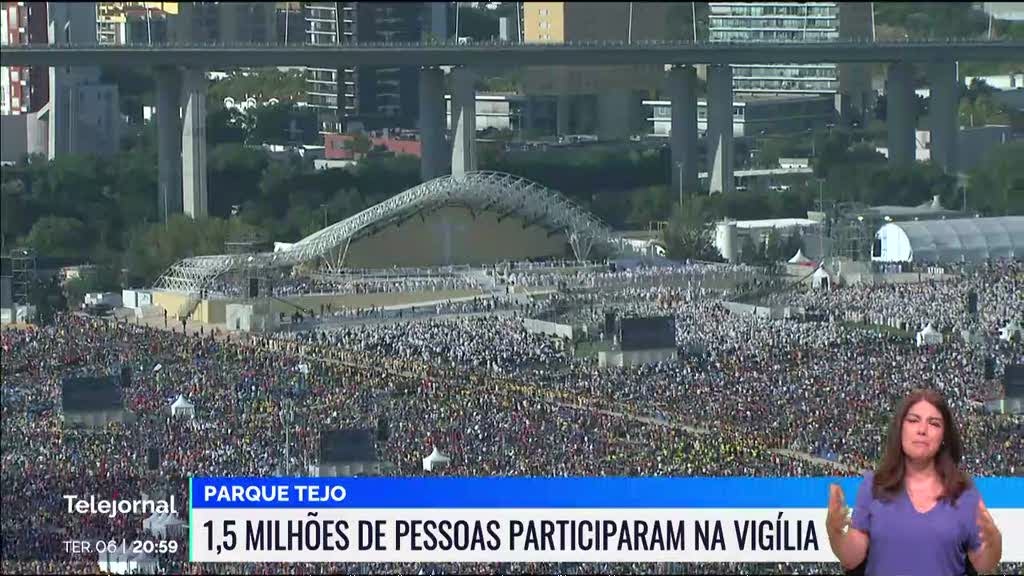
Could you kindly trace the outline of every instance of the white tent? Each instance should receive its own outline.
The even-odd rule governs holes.
[[[435,445],[432,450],[431,454],[423,459],[423,470],[429,472],[434,471],[434,469],[449,465],[450,459],[439,452]]]
[[[819,266],[812,276],[812,286],[815,288],[823,288],[830,289],[834,281],[830,274],[825,269],[823,266]]]
[[[788,263],[792,264],[801,265],[806,265],[811,264],[814,262],[803,254],[802,249],[798,249],[798,251],[793,257],[788,260]]]
[[[174,538],[182,534],[187,523],[172,514],[154,513],[143,521],[143,530],[163,540]]]
[[[1016,320],[1011,320],[1006,326],[1000,329],[1000,339],[1007,341],[1011,341],[1015,336],[1019,339],[1024,338],[1024,331]]]
[[[156,559],[146,553],[134,553],[129,550],[110,552],[106,551],[98,553],[98,566],[101,571],[113,574],[156,574],[158,567],[158,563]]]
[[[941,344],[943,341],[943,335],[933,327],[930,322],[924,329],[917,333],[916,337],[917,345],[918,347]]]
[[[191,418],[195,418],[195,410],[194,406],[185,396],[180,394],[176,400],[171,404],[171,416],[186,416]]]
[[[883,225],[875,235],[876,247],[872,255],[872,261],[897,262],[907,261],[936,263],[959,262],[980,262],[987,259],[1006,258],[1020,258],[1024,251],[1024,216],[1007,216],[987,218],[964,218],[939,220],[902,221]]]

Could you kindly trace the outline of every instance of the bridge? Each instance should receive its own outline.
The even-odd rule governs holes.
[[[182,211],[195,218],[207,214],[205,119],[207,68],[302,66],[333,68],[356,66],[415,67],[420,70],[419,95],[422,181],[427,182],[448,173],[444,67],[452,67],[451,175],[459,177],[477,170],[475,71],[476,67],[642,65],[669,65],[665,84],[671,101],[671,125],[672,189],[698,190],[696,64],[707,64],[708,122],[706,137],[710,192],[729,193],[735,188],[732,104],[732,64],[886,62],[889,163],[907,166],[915,161],[915,66],[923,66],[931,88],[930,119],[933,160],[948,173],[956,173],[959,91],[956,67],[958,61],[1024,61],[1024,42],[951,39],[943,41],[876,42],[862,41],[777,43],[583,42],[559,44],[470,43],[403,43],[314,46],[169,44],[156,46],[36,45],[5,47],[0,53],[0,64],[7,66],[84,66],[111,65],[152,68],[156,71],[159,183],[160,205],[165,214]],[[847,86],[840,72],[840,97],[865,102],[869,87]],[[52,114],[70,113],[55,104]]]
[[[745,64],[798,63],[903,62],[924,63],[938,60],[987,61],[1024,60],[1024,42],[951,39],[943,41],[872,42],[868,41],[770,43],[584,42],[558,44],[478,43],[467,44],[411,43],[288,46],[264,45],[183,44],[110,46],[96,45],[34,45],[5,47],[0,57],[0,64],[7,66],[17,65],[76,66],[88,65],[222,67],[306,66],[313,67],[384,66],[521,66]]]

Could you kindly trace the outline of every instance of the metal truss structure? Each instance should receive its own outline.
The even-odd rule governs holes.
[[[200,256],[185,259],[171,266],[157,281],[155,289],[196,294],[207,288],[217,278],[229,272],[239,272],[254,268],[268,269],[286,267],[330,258],[341,252],[340,265],[352,240],[373,234],[382,228],[424,211],[449,206],[463,206],[475,211],[496,211],[500,218],[515,216],[525,219],[526,224],[541,226],[549,230],[549,234],[565,233],[576,259],[584,262],[595,247],[601,247],[610,255],[631,255],[634,251],[597,218],[562,195],[539,184],[510,174],[486,171],[476,171],[457,176],[447,175],[423,183],[300,240],[287,249],[275,252]]]

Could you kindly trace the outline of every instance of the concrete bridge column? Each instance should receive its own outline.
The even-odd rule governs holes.
[[[598,111],[598,135],[601,140],[628,140],[630,133],[630,121],[632,117],[632,95],[630,89],[612,88],[599,93],[597,99]]]
[[[452,100],[452,176],[462,176],[467,172],[477,171],[475,87],[474,89],[475,73],[466,67],[458,67],[453,70],[454,76],[454,92]]]
[[[566,94],[558,94],[556,102],[556,136],[563,136],[569,134],[570,130],[570,116],[571,112],[570,99],[570,95]]]
[[[913,65],[907,62],[897,62],[889,65],[886,90],[887,106],[888,149],[890,165],[911,165],[915,160],[916,101],[915,102]]]
[[[930,86],[929,125],[931,133],[931,161],[941,167],[946,174],[956,175],[958,167],[958,117],[960,86],[957,80],[957,70],[955,61],[945,61],[928,64],[927,73]]]
[[[708,67],[708,120],[706,136],[710,183],[709,193],[730,193],[734,191],[734,138],[733,113],[732,71],[729,65],[716,65]]]
[[[530,135],[536,130],[536,110],[537,102],[535,97],[527,96],[523,102],[522,109],[522,115],[521,134]]]
[[[685,194],[694,194],[697,190],[697,178],[698,174],[696,73],[694,66],[675,66],[668,72],[667,91],[671,100],[671,193],[678,194],[681,186]]]
[[[156,72],[156,101],[158,156],[158,194],[159,202],[158,211],[164,221],[174,214],[182,212],[181,163],[182,157],[181,150],[182,138],[180,122],[180,103],[181,81],[177,68],[159,68]]]
[[[421,149],[421,164],[420,169],[421,181],[427,181],[443,175],[447,169],[445,158],[446,144],[444,134],[445,117],[446,113],[444,95],[444,71],[438,67],[428,67],[420,69],[419,95],[419,114]]]
[[[185,214],[194,219],[208,217],[206,114],[206,103],[208,84],[204,69],[189,68],[184,71],[184,106],[182,140],[182,166],[183,200]]]

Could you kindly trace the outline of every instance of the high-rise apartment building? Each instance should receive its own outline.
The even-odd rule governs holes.
[[[181,2],[177,17],[173,19],[172,36],[175,40],[182,42],[235,44],[240,43],[271,43],[276,41],[277,34],[276,15],[276,5],[272,2]]]
[[[723,3],[711,2],[709,6],[709,41],[714,42],[756,42],[763,43],[829,41],[839,39],[839,4],[834,2],[754,3],[743,2]],[[778,64],[733,66],[733,88],[737,93],[805,94],[830,94],[838,91],[838,71],[835,64]]]
[[[49,100],[49,74],[45,67],[7,66],[0,68],[0,115],[14,115],[38,112]],[[46,44],[48,40],[47,25],[47,2],[3,2],[0,12],[0,45]]]
[[[322,130],[337,131],[343,123],[347,129],[359,126],[369,129],[388,127],[415,127],[418,116],[418,71],[412,68],[365,67],[338,69],[307,68],[307,103],[320,112]],[[307,43],[317,45],[349,44],[359,42],[412,42],[421,40],[427,28],[434,29],[438,11],[427,3],[381,2],[305,2],[303,9],[306,24],[305,37]]]
[[[96,2],[97,42],[108,45],[163,43],[169,39],[169,28],[171,19],[178,14],[178,2]]]
[[[709,41],[714,42],[800,42],[833,41],[841,39],[871,40],[872,36],[871,2],[789,2],[785,3],[713,2],[709,4]],[[774,64],[733,66],[733,85],[736,93],[759,94],[834,94],[845,90],[840,84],[864,76],[863,65],[854,65],[841,72],[836,64],[821,63],[817,64]]]
[[[283,45],[303,44],[305,41],[305,21],[303,13],[303,2],[276,2],[276,43]]]

